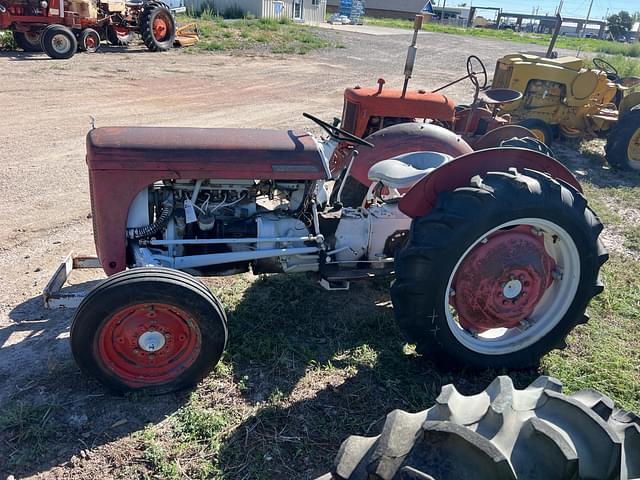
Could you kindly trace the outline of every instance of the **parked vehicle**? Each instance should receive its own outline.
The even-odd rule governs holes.
[[[18,46],[28,52],[44,51],[52,59],[69,59],[78,51],[93,52],[98,50],[102,41],[106,40],[113,45],[127,45],[135,34],[139,34],[150,51],[163,51],[172,47],[176,34],[174,12],[184,10],[183,6],[170,7],[159,0],[111,0],[92,0],[45,0],[38,2],[34,0],[0,0],[0,30],[11,30]]]

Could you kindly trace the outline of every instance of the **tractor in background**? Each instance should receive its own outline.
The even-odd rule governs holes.
[[[582,59],[574,57],[548,58],[524,54],[509,54],[498,60],[493,80],[493,88],[506,88],[519,91],[523,98],[500,107],[500,113],[510,115],[514,122],[531,130],[538,139],[550,146],[556,136],[569,138],[606,138],[606,157],[609,164],[615,168],[640,170],[640,93],[631,91],[640,81],[637,77],[621,78],[615,67],[603,59],[593,58],[594,68],[586,67]]]
[[[0,30],[11,30],[17,45],[27,52],[43,51],[52,59],[67,59],[72,57],[78,50],[91,53],[97,51],[102,41],[106,40],[113,45],[127,45],[135,34],[139,34],[150,51],[163,51],[172,47],[176,36],[176,25],[174,14],[185,7],[171,7],[167,4],[157,0],[0,0]]]

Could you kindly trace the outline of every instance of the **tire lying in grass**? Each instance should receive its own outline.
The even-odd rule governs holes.
[[[73,319],[70,332],[72,353],[81,369],[110,389],[120,392],[137,391],[153,394],[161,394],[193,386],[217,364],[222,355],[227,341],[227,320],[221,303],[202,282],[187,274],[176,270],[155,267],[131,269],[112,276],[90,292],[77,309]]]
[[[588,206],[586,199],[577,190],[542,173],[527,169],[523,175],[513,170],[474,177],[469,186],[440,194],[434,209],[428,215],[413,220],[407,245],[395,257],[396,278],[390,289],[396,320],[408,341],[416,344],[418,352],[446,367],[521,368],[537,365],[541,357],[552,349],[564,348],[566,336],[576,325],[588,321],[585,311],[590,299],[604,289],[598,278],[599,269],[609,256],[597,237],[604,227]]]
[[[605,149],[607,162],[614,168],[621,170],[631,170],[640,171],[640,110],[635,110],[625,114],[624,119],[616,123],[609,134]]]
[[[397,410],[388,415],[381,434],[376,437],[351,436],[344,441],[335,460],[333,472],[316,480],[498,480],[640,479],[640,418],[635,414],[614,408],[611,399],[593,390],[584,390],[570,396],[562,394],[562,385],[557,379],[541,376],[524,390],[515,389],[509,377],[502,376],[495,379],[484,392],[473,396],[463,396],[451,385],[444,386],[432,408],[415,414]]]

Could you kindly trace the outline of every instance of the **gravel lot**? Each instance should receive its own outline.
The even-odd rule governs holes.
[[[88,185],[84,155],[84,140],[93,115],[97,125],[162,125],[209,127],[294,128],[311,127],[301,115],[304,110],[328,119],[340,115],[343,88],[357,84],[372,85],[382,75],[392,87],[401,85],[404,56],[411,35],[371,35],[323,29],[322,34],[342,43],[346,48],[314,52],[304,56],[291,57],[246,53],[229,55],[176,50],[158,55],[136,46],[127,50],[106,47],[100,54],[79,54],[69,61],[52,61],[43,55],[0,52],[0,102],[2,110],[0,161],[6,172],[0,179],[2,198],[0,212],[0,405],[18,392],[28,390],[44,398],[57,388],[75,405],[94,402],[92,395],[102,396],[101,388],[76,391],[79,374],[73,363],[67,343],[67,331],[72,312],[43,310],[39,295],[58,263],[70,251],[93,253]],[[490,76],[498,56],[522,50],[524,45],[425,32],[420,38],[420,49],[413,87],[434,88],[464,73],[466,56],[476,54],[486,63]],[[65,475],[90,477],[105,466],[97,459],[94,468],[73,474],[59,470],[45,473],[57,463],[70,460],[71,451],[48,464],[34,465],[29,474],[51,477]],[[471,93],[468,81],[449,89],[449,94],[461,103],[469,101]],[[108,427],[123,415],[108,411],[108,401],[97,421]],[[160,400],[153,406],[158,417],[174,408],[174,400]],[[98,440],[106,444],[112,437]],[[3,472],[0,452],[0,478]]]

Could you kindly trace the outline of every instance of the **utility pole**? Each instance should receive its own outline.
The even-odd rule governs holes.
[[[582,37],[584,37],[585,36],[588,25],[589,20],[592,9],[593,4],[593,0],[591,0],[588,11],[586,19],[586,21],[583,28]]]

